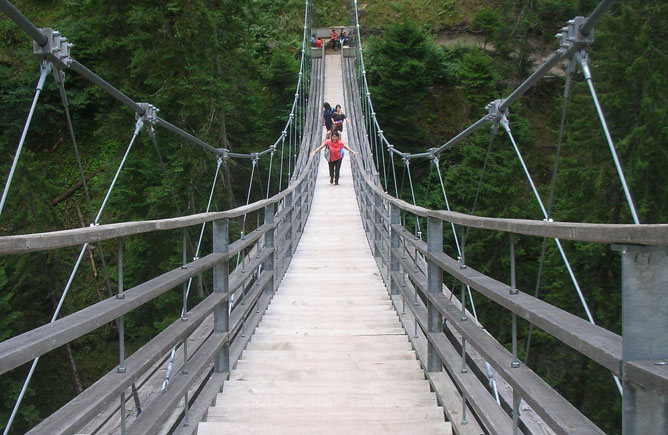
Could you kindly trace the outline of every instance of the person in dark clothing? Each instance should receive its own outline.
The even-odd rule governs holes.
[[[354,154],[358,154],[346,146],[339,138],[339,134],[337,131],[333,131],[330,139],[324,141],[322,145],[317,148],[311,154],[312,157],[323,148],[327,146],[330,152],[329,170],[330,176],[330,184],[339,185],[339,178],[341,163],[343,158],[340,150],[345,149]]]
[[[331,115],[334,125],[339,132],[343,132],[343,123],[346,118],[346,116],[342,111],[342,109],[340,105],[336,105],[336,109],[332,115]]]
[[[331,47],[335,50],[336,50],[340,47],[337,33],[336,33],[335,29],[332,29],[330,37],[330,41]]]
[[[322,125],[324,125],[328,131],[332,129],[332,115],[334,111],[333,110],[328,102],[325,102],[323,105]]]

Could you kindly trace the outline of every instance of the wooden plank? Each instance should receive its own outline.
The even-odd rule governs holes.
[[[223,425],[217,429],[252,433],[262,427],[269,431],[295,430],[295,419],[284,418],[300,410],[311,419],[301,426],[313,431],[341,431],[341,425],[350,424],[350,433],[373,433],[377,428],[354,409],[386,408],[392,403],[395,418],[383,422],[383,429],[391,432],[395,422],[405,430],[409,426],[420,433],[449,433],[449,425],[444,422],[442,409],[437,406],[436,395],[428,389],[424,374],[394,310],[364,237],[350,176],[350,158],[344,161],[339,186],[330,185],[327,173],[318,176],[310,217],[299,245],[295,250],[285,276],[262,322],[255,331],[247,350],[239,361],[210,415],[219,415]],[[426,414],[420,414],[419,421],[408,415],[396,419],[396,412],[405,409],[415,412],[415,408],[426,408],[435,419],[433,427],[419,425]],[[333,419],[331,415],[317,414],[317,407],[335,411],[343,409],[356,418]],[[255,412],[249,421],[238,419],[250,409],[260,412],[268,407],[271,413],[259,418]],[[318,158],[321,171],[327,165]],[[275,409],[286,409],[285,413],[276,414]],[[230,415],[238,416],[234,421],[225,418]],[[208,424],[200,424],[200,431],[205,430]],[[341,93],[341,87],[334,86],[335,91]]]

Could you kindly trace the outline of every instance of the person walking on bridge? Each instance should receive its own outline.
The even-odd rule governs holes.
[[[323,106],[322,125],[325,126],[327,131],[330,131],[332,128],[332,115],[334,112],[328,102],[324,102]]]
[[[324,141],[322,145],[315,149],[310,155],[313,156],[327,145],[330,153],[330,159],[328,163],[330,176],[330,184],[339,185],[339,179],[341,163],[343,158],[341,150],[345,149],[354,154],[359,154],[347,147],[340,139],[338,131],[333,131],[330,139]]]
[[[341,105],[337,104],[336,107],[335,111],[332,113],[331,118],[333,122],[335,127],[339,132],[343,132],[343,124],[346,119],[346,116],[342,111]]]

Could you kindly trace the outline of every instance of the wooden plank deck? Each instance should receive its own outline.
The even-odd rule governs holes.
[[[311,213],[293,259],[277,293],[242,356],[208,414],[206,422],[199,423],[198,433],[204,435],[223,433],[266,434],[308,434],[374,433],[451,434],[451,429],[423,372],[395,311],[367,243],[355,197],[351,175],[350,158],[345,156],[338,186],[330,184],[327,164],[322,157]],[[343,103],[339,54],[327,57],[325,100],[333,106]],[[345,125],[342,140],[347,141]]]

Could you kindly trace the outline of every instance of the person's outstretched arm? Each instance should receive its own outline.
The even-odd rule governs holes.
[[[343,148],[354,154],[358,154],[358,152],[354,151],[344,144],[343,143]]]
[[[314,155],[324,147],[327,141],[326,139],[320,146],[310,153],[312,157]]]

